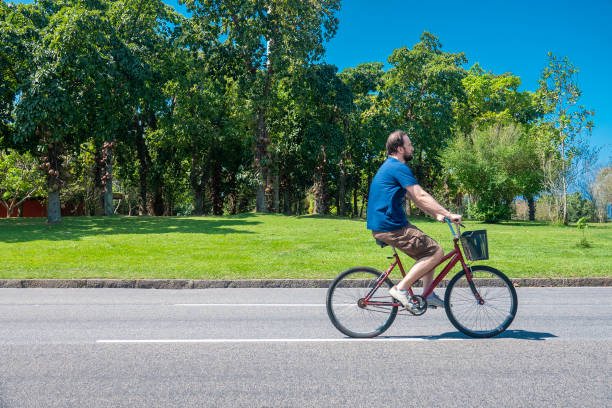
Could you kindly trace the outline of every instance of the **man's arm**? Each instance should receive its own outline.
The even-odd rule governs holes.
[[[407,192],[412,201],[416,204],[416,206],[439,221],[443,222],[445,217],[450,219],[453,222],[457,223],[461,222],[462,216],[457,214],[453,214],[444,208],[428,193],[419,185],[415,184],[406,187]]]

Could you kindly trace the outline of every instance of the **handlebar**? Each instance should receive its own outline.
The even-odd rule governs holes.
[[[465,228],[465,227],[462,223],[456,224],[457,229],[457,233],[455,233],[454,229],[453,229],[451,221],[446,216],[444,219],[447,223],[448,224],[452,234],[454,238],[459,238],[460,234],[460,226]]]

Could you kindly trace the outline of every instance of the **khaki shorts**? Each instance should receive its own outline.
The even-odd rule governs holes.
[[[440,247],[437,242],[425,234],[415,226],[409,223],[408,225],[400,229],[388,232],[372,231],[374,238],[400,250],[416,260],[433,255]]]

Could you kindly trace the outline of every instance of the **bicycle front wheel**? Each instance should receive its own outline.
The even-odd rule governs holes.
[[[328,315],[333,325],[340,331],[350,337],[363,338],[376,337],[389,328],[397,315],[398,307],[392,306],[393,300],[387,291],[394,285],[389,279],[385,279],[371,296],[370,301],[378,303],[388,303],[388,305],[366,305],[363,301],[366,297],[377,285],[383,274],[375,269],[367,267],[355,267],[347,270],[339,275],[332,283],[328,290],[326,302]]]
[[[473,279],[469,281],[464,270],[460,272],[449,282],[445,295],[445,310],[450,321],[458,330],[469,336],[479,338],[486,338],[495,336],[507,329],[512,322],[516,314],[518,304],[516,291],[512,283],[503,273],[496,269],[488,266],[478,265],[470,268]]]

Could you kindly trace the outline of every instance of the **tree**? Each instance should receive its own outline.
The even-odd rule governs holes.
[[[507,73],[496,75],[490,72],[485,72],[477,62],[462,80],[465,91],[465,98],[458,101],[455,111],[457,128],[468,135],[474,128],[484,129],[494,124],[511,122],[525,124],[531,123],[543,114],[533,92],[519,92],[518,88],[521,84],[520,77]]]
[[[383,63],[379,62],[360,64],[353,68],[347,68],[338,75],[349,88],[353,96],[353,105],[346,120],[344,132],[346,140],[346,145],[344,155],[347,159],[344,163],[348,179],[352,185],[353,200],[352,211],[352,216],[359,216],[362,212],[366,202],[371,180],[380,165],[386,156],[385,143],[388,134],[395,129],[394,118],[389,109],[389,100],[384,98],[381,92],[383,88],[385,74],[383,70]],[[358,209],[358,197],[361,197],[361,210]]]
[[[243,88],[252,100],[254,131],[254,167],[259,181],[257,189],[256,212],[271,211],[270,204],[275,200],[265,197],[273,194],[272,158],[268,149],[270,142],[269,134],[268,113],[273,96],[272,92],[277,75],[281,75],[292,65],[306,65],[321,58],[324,52],[323,43],[333,37],[337,29],[338,21],[334,14],[340,9],[340,0],[322,0],[314,2],[307,2],[299,0],[275,1],[268,0],[260,1],[243,0],[232,2],[221,0],[185,0],[186,5],[192,14],[192,18],[201,22],[201,27],[206,27],[227,43],[232,45],[234,58],[242,62],[243,70],[241,81]]]
[[[119,122],[121,126],[116,135],[118,143],[127,145],[119,150],[122,155],[121,159],[128,161],[137,160],[139,169],[138,176],[140,198],[138,214],[161,215],[168,210],[163,198],[164,184],[164,172],[168,167],[166,162],[156,162],[157,158],[168,158],[170,152],[164,152],[162,146],[155,143],[160,118],[172,109],[172,100],[168,98],[166,85],[176,77],[178,68],[182,64],[175,64],[176,54],[182,50],[177,50],[177,40],[181,35],[184,18],[160,0],[126,0],[110,3],[109,16],[118,37],[125,46],[121,58],[129,68],[126,72],[125,88],[130,97],[129,104]]]
[[[511,218],[511,209],[510,205],[516,195],[520,194],[523,175],[536,160],[535,152],[529,144],[525,142],[525,135],[520,126],[514,125],[494,125],[484,130],[474,130],[467,138],[462,134],[458,134],[451,145],[444,151],[443,158],[446,169],[457,182],[469,193],[478,200],[472,211],[472,215],[487,222],[497,222]]]
[[[608,219],[607,212],[612,204],[612,166],[609,165],[600,169],[594,182],[590,188],[597,210],[597,214],[600,222],[603,222]]]
[[[576,77],[578,70],[566,57],[562,60],[548,52],[548,66],[543,70],[539,83],[538,95],[540,99],[545,113],[542,125],[541,123],[545,156],[544,165],[544,171],[548,173],[547,178],[549,191],[559,190],[561,199],[561,221],[567,225],[567,198],[568,174],[576,157],[584,153],[586,144],[584,135],[585,131],[589,135],[594,124],[590,118],[595,112],[588,110],[583,106],[576,105],[582,93],[578,86]]]
[[[41,197],[44,193],[44,185],[45,180],[39,167],[37,160],[28,152],[21,154],[13,150],[8,150],[4,151],[0,150],[0,201],[7,211],[7,217],[10,217],[15,208],[19,207],[24,201],[31,197]]]
[[[24,74],[24,66],[28,59],[24,39],[30,37],[33,30],[32,22],[23,16],[16,10],[14,5],[8,4],[4,1],[0,1],[0,22],[2,29],[0,29],[0,139],[0,145],[12,141],[14,126],[13,108],[17,95],[17,88],[21,82]],[[21,27],[17,26],[21,23]]]
[[[15,143],[33,145],[40,152],[43,163],[47,168],[48,208],[48,223],[61,222],[60,207],[60,191],[66,182],[63,166],[66,154],[76,151],[89,134],[99,135],[103,138],[114,131],[115,116],[111,113],[118,102],[113,92],[115,80],[116,63],[111,52],[114,46],[114,31],[105,15],[103,2],[92,2],[60,7],[63,3],[41,2],[39,7],[54,13],[48,16],[48,24],[40,29],[39,37],[28,44],[32,52],[32,68],[20,86],[20,94],[15,105],[16,121]]]
[[[596,221],[597,216],[594,202],[588,199],[584,198],[580,192],[577,191],[571,194],[568,194],[568,222],[577,222],[578,220],[583,218],[587,221],[593,222]]]
[[[464,97],[462,82],[465,73],[461,65],[467,61],[463,53],[443,53],[439,39],[427,31],[422,33],[421,40],[410,49],[403,47],[396,49],[388,59],[392,67],[385,75],[384,95],[389,99],[391,113],[395,118],[395,123],[409,134],[415,147],[413,170],[420,183],[427,189],[432,189],[436,183],[442,168],[438,155],[444,148],[451,137],[454,124],[453,106]]]
[[[293,75],[294,86],[292,99],[297,101],[298,110],[301,114],[302,126],[304,137],[301,147],[304,161],[308,168],[312,170],[312,185],[311,189],[314,199],[313,214],[328,214],[330,209],[330,201],[331,195],[330,186],[332,179],[337,178],[337,169],[342,159],[341,154],[346,144],[343,130],[343,119],[349,113],[352,103],[352,96],[349,89],[336,74],[337,70],[335,66],[327,64],[316,64],[300,70]]]
[[[169,144],[178,144],[180,150],[177,154],[190,162],[189,171],[189,181],[193,194],[193,214],[206,214],[205,202],[209,202],[215,215],[223,215],[225,198],[230,198],[233,204],[229,206],[229,212],[236,212],[238,203],[236,183],[236,176],[242,166],[248,167],[247,158],[248,147],[251,139],[247,137],[248,131],[247,101],[240,91],[239,84],[234,78],[240,77],[238,63],[231,57],[231,47],[221,42],[197,21],[186,21],[183,25],[183,34],[178,43],[174,60],[177,75],[166,85],[167,98],[172,101],[171,109],[165,119],[160,122],[161,126],[173,126],[167,135],[174,139],[168,139]],[[208,191],[209,200],[205,200]]]

